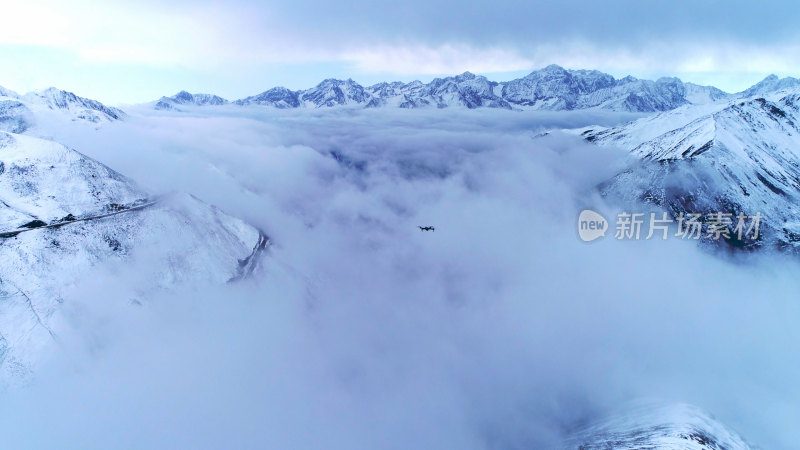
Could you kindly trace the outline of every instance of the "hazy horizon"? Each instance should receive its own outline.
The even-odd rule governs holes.
[[[791,44],[796,40],[795,7],[791,2],[772,3],[767,11],[747,2],[648,2],[644,4],[578,2],[569,4],[511,1],[464,5],[449,0],[430,3],[413,0],[388,7],[357,0],[336,8],[322,1],[306,0],[289,4],[243,0],[225,3],[177,1],[167,6],[154,1],[93,3],[82,0],[67,5],[53,0],[36,0],[7,6],[3,13],[8,19],[0,30],[0,53],[5,63],[0,85],[21,92],[55,86],[112,104],[136,104],[182,90],[213,93],[228,98],[242,98],[279,85],[294,89],[308,88],[324,78],[352,78],[363,84],[384,81],[423,81],[468,70],[497,81],[519,77],[537,68],[554,63],[570,69],[597,69],[619,78],[628,75],[649,80],[672,75],[689,82],[714,86],[729,92],[741,91],[772,73],[782,77],[800,74],[800,47]]]

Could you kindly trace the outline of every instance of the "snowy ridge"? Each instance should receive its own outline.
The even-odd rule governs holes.
[[[781,247],[797,248],[800,243],[800,151],[800,91],[780,91],[764,98],[738,99],[719,104],[685,107],[638,120],[619,127],[606,129],[593,127],[581,131],[584,138],[600,145],[611,145],[629,150],[638,161],[601,187],[603,191],[626,205],[644,201],[666,209],[676,216],[681,213],[724,213],[753,215],[759,213],[764,217],[762,221],[763,238],[756,245],[775,244]],[[737,247],[741,242],[729,241]]]
[[[749,450],[753,448],[735,432],[725,427],[699,408],[684,404],[662,406],[643,405],[591,425],[577,432],[568,442],[564,449],[597,450],[615,449],[620,450],[637,450],[642,449],[665,450],[679,449],[684,450]]]
[[[141,294],[180,283],[212,282],[222,283],[252,275],[258,268],[258,260],[269,247],[269,239],[262,233],[238,219],[231,217],[191,196],[183,194],[152,198],[128,179],[96,161],[57,143],[22,135],[0,133],[0,261],[0,375],[0,385],[23,382],[35,369],[37,363],[48,351],[52,351],[59,332],[60,308],[64,295],[77,280],[91,273],[93,267],[102,262],[128,259],[134,252],[147,255],[147,272],[139,282]]]
[[[0,86],[0,97],[6,97],[16,99],[20,98],[19,97],[19,95],[15,92]]]

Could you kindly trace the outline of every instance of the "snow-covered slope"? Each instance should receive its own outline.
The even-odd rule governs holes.
[[[10,98],[5,98],[0,97],[0,131],[16,133],[21,133],[27,130],[33,122],[33,114],[30,109],[18,100]]]
[[[753,448],[735,432],[727,428],[705,412],[694,406],[683,404],[678,405],[640,406],[593,424],[577,432],[564,447],[565,449],[596,450],[642,450],[646,449],[657,450],[748,450]]]
[[[17,93],[13,91],[0,86],[0,97],[17,98],[20,96]]]
[[[99,206],[119,205],[130,204],[144,197],[131,181],[94,160],[54,142],[21,135],[0,133],[0,219],[3,231],[17,227],[32,220],[39,220],[50,223],[71,214],[79,216],[100,212]]]
[[[0,384],[20,382],[31,372],[45,351],[52,350],[58,334],[59,312],[64,292],[99,263],[114,260],[125,260],[135,253],[146,257],[148,271],[140,280],[143,291],[185,282],[209,281],[222,283],[252,273],[268,244],[267,238],[256,229],[188,195],[176,195],[154,198],[139,189],[133,182],[96,161],[56,143],[22,135],[0,133],[0,293]]]
[[[156,102],[154,106],[155,109],[166,110],[180,110],[179,106],[204,106],[208,105],[215,106],[227,104],[228,100],[215,95],[199,93],[194,94],[184,91],[178,93],[171,97],[163,97]]]
[[[800,102],[800,91],[789,92],[781,91],[770,96],[736,100],[714,105],[688,106],[635,121],[616,128],[592,128],[581,131],[584,138],[597,144],[618,146],[630,151],[638,161],[601,187],[605,192],[629,206],[641,200],[665,208],[676,216],[681,213],[731,213],[735,218],[740,212],[750,216],[760,213],[763,217],[761,222],[762,238],[758,245],[767,243],[795,247],[800,245]],[[731,239],[731,245],[745,245]]]

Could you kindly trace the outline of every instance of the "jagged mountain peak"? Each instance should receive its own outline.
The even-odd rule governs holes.
[[[533,78],[535,79],[544,77],[567,78],[609,78],[613,80],[613,76],[597,70],[589,69],[567,69],[554,63],[543,68],[533,71],[524,77],[522,78]]]
[[[296,108],[300,106],[299,93],[282,86],[278,86],[263,92],[257,95],[234,101],[235,105],[257,105],[274,107],[279,109]]]
[[[486,77],[476,75],[470,72],[465,72],[458,75],[446,77],[438,77],[432,80],[427,86],[432,86],[441,85],[447,83],[465,83],[477,80],[483,82],[493,84],[497,84],[489,81]]]
[[[40,89],[36,89],[28,94],[32,94],[54,96],[66,94],[74,94],[70,92],[64,91],[52,86],[46,88]]]
[[[371,99],[369,95],[362,86],[351,79],[343,80],[332,78],[327,78],[313,88],[301,92],[300,99],[307,104],[317,107],[327,106],[325,107],[349,105],[364,105]]]
[[[78,99],[84,99],[69,91],[63,90],[51,86],[47,88],[35,90],[25,95],[24,97],[31,98],[40,98],[47,99],[49,106],[64,107],[66,106],[66,102],[71,101],[78,101]]]
[[[69,113],[74,120],[81,120],[96,123],[120,120],[126,116],[124,112],[117,108],[107,106],[98,101],[79,96],[69,91],[62,90],[54,87],[48,88],[31,92],[19,97],[20,101],[24,102],[29,109],[35,109],[38,107],[42,107],[52,110],[57,110]]]
[[[779,78],[776,74],[771,74],[762,80],[746,90],[738,94],[738,96],[745,97],[750,97],[768,94],[768,93],[791,89],[800,87],[800,79],[789,77]]]
[[[272,88],[265,92],[279,92],[283,93],[290,92],[294,92],[289,89],[285,87],[281,86],[279,86]]]
[[[197,93],[193,94],[184,90],[182,90],[171,97],[163,97],[156,102],[155,109],[164,110],[179,110],[178,106],[184,105],[195,106],[214,106],[223,105],[229,103],[228,100],[213,94]]]
[[[477,78],[486,78],[484,77],[479,77],[472,73],[468,71],[466,71],[461,74],[457,75],[453,78],[458,82],[459,82],[476,79]]]
[[[123,111],[117,108],[107,106],[98,101],[82,97],[70,92],[53,87],[37,90],[21,95],[13,91],[0,87],[0,131],[6,131],[14,133],[24,133],[35,124],[40,116],[47,116],[51,118],[60,118],[67,117],[74,121],[83,121],[98,124],[104,122],[110,122],[123,119],[126,115]]]
[[[397,88],[397,87],[401,87],[407,85],[411,85],[417,83],[417,84],[421,84],[422,83],[417,80],[409,83],[405,83],[400,81],[384,82],[377,83],[370,86],[370,88],[374,88],[383,87],[387,86]]]
[[[528,75],[536,74],[538,72],[561,73],[565,73],[568,72],[565,68],[559,65],[555,64],[550,64],[543,68],[532,72],[532,73]]]
[[[185,90],[182,90],[176,94],[172,97],[173,99],[178,100],[189,102],[193,101],[193,95]]]
[[[501,95],[503,99],[518,106],[536,109],[554,109],[559,110],[582,109],[596,106],[601,97],[590,99],[586,96],[601,90],[613,88],[617,83],[613,76],[596,71],[570,71],[554,64],[541,70],[533,72],[525,77],[507,82],[503,84]]]
[[[351,78],[343,79],[331,78],[327,78],[317,84],[316,88],[331,86],[349,85],[350,86],[361,86]]]
[[[570,71],[560,66],[552,64],[541,69],[535,70],[526,75],[523,79],[539,79],[543,77],[555,77],[564,78],[570,76]]]

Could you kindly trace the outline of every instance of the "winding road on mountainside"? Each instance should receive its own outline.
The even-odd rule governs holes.
[[[63,220],[59,222],[48,224],[28,226],[14,230],[4,232],[0,232],[0,238],[6,239],[14,237],[22,233],[36,230],[57,228],[71,224],[101,219],[117,215],[145,209],[153,206],[157,204],[159,200],[146,200],[145,203],[135,202],[131,206],[125,205],[117,206],[118,210],[103,214],[92,216]],[[35,220],[31,223],[37,222]]]
[[[5,239],[13,238],[22,233],[30,232],[43,229],[53,229],[58,228],[72,224],[102,219],[118,215],[137,211],[149,208],[158,204],[160,200],[144,200],[144,204],[141,200],[130,205],[122,205],[116,206],[118,210],[98,215],[64,220],[56,223],[46,224],[40,221],[43,225],[34,225],[4,232],[0,231],[0,242]],[[266,253],[271,244],[270,238],[263,231],[259,230],[259,238],[250,255],[239,261],[239,266],[237,275],[231,278],[228,282],[234,282],[243,280],[252,276],[260,265],[260,261]]]

